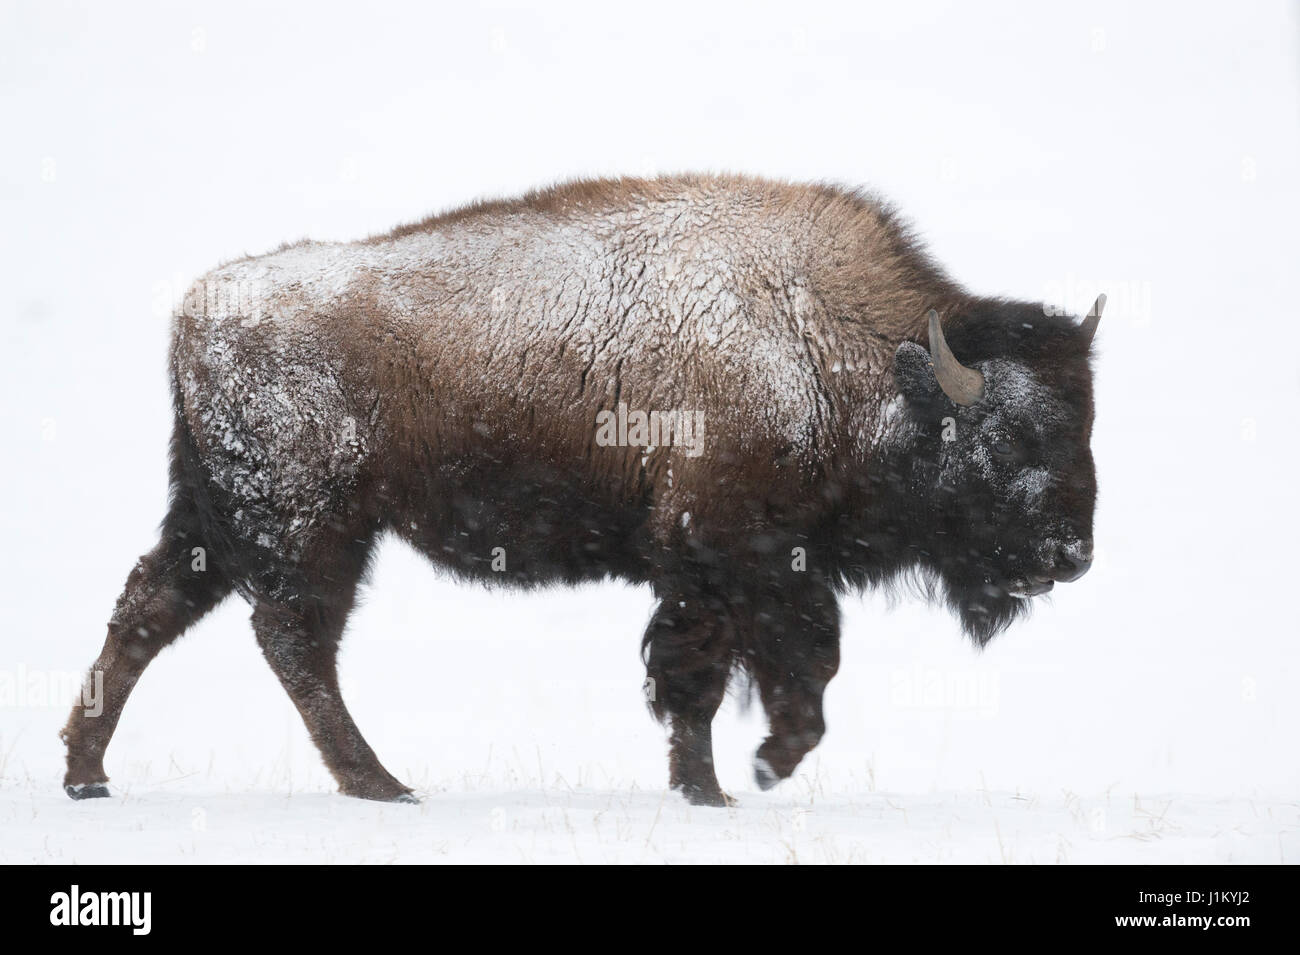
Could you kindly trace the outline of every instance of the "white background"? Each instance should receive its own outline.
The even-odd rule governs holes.
[[[0,2],[0,609],[0,861],[316,860],[1289,861],[1300,860],[1296,592],[1299,345],[1294,283],[1300,256],[1300,23],[1295,4],[868,4],[573,6],[541,14],[528,4],[305,4],[292,13],[233,3],[78,5]],[[168,307],[187,282],[220,261],[298,238],[352,239],[482,196],[509,195],[568,176],[720,169],[869,186],[899,204],[952,274],[978,292],[1052,301],[1080,314],[1100,289],[1110,293],[1097,366],[1098,565],[978,655],[943,612],[870,595],[845,600],[844,664],[827,697],[828,736],[789,784],[760,795],[749,778],[749,756],[764,732],[760,711],[730,703],[717,724],[718,775],[742,808],[699,811],[667,796],[664,737],[643,708],[638,645],[651,606],[648,591],[613,585],[522,596],[451,584],[395,542],[386,544],[342,655],[346,699],[381,760],[426,797],[420,808],[365,805],[339,796],[253,641],[244,604],[233,598],[154,663],[129,703],[107,761],[117,797],[74,805],[59,789],[68,683],[96,657],[115,596],[164,512],[170,415],[165,367]]]

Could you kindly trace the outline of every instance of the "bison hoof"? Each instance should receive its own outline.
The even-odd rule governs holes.
[[[407,804],[420,804],[420,799],[408,790],[390,790],[350,788],[340,789],[341,794],[351,797],[373,801]]]
[[[735,799],[720,789],[707,789],[692,787],[684,787],[679,790],[691,805],[721,808],[733,807],[739,805]]]
[[[754,760],[754,773],[757,784],[762,791],[767,791],[772,789],[783,779],[773,768],[767,759],[757,755]]]
[[[106,798],[110,796],[110,791],[105,783],[68,784],[64,786],[66,794],[74,800],[80,800],[98,798]]]

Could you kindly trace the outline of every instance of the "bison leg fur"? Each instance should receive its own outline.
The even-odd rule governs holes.
[[[362,735],[343,702],[339,686],[336,657],[343,622],[323,620],[317,614],[296,611],[259,600],[252,619],[259,646],[272,669],[302,717],[312,739],[343,794],[372,800],[417,803],[410,789],[391,775],[382,765]]]
[[[719,786],[714,766],[711,724],[723,698],[734,658],[734,627],[723,602],[688,592],[675,592],[664,598],[653,616],[643,642],[652,710],[658,718],[668,724],[670,732],[669,776],[671,788],[682,793],[691,804],[721,807],[735,803]]]
[[[67,750],[67,768],[64,781],[65,792],[74,799],[109,796],[103,759],[128,697],[147,666],[162,649],[174,641],[232,590],[225,575],[205,560],[194,560],[191,552],[202,543],[183,515],[174,511],[164,523],[162,538],[153,550],[141,558],[131,572],[111,618],[105,643],[87,678],[83,696],[74,707],[61,734]]]
[[[834,593],[814,581],[774,596],[758,605],[747,661],[769,720],[770,733],[755,753],[754,766],[756,781],[766,791],[791,775],[803,757],[819,743],[825,731],[823,693],[839,666],[839,613]]]
[[[345,524],[320,529],[315,540],[305,548],[304,559],[261,577],[253,602],[252,625],[264,657],[296,708],[341,793],[363,799],[416,803],[412,792],[383,767],[347,711],[338,683],[338,647],[373,545],[373,532]]]

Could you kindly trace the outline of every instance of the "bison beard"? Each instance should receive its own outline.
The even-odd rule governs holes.
[[[990,583],[978,568],[969,565],[949,567],[944,573],[947,604],[958,615],[964,631],[982,647],[1022,614],[1027,612],[1030,606],[1028,601],[1011,596]]]
[[[382,767],[341,700],[336,662],[338,642],[378,539],[396,535],[460,578],[525,587],[617,578],[650,586],[659,602],[642,640],[652,712],[670,728],[669,783],[697,804],[726,805],[713,765],[711,723],[734,671],[750,676],[771,724],[753,764],[762,789],[788,777],[826,731],[821,699],[839,664],[839,593],[913,579],[946,601],[981,647],[1028,608],[1030,597],[1082,574],[1090,563],[1093,502],[1091,342],[1101,303],[1081,326],[1029,304],[970,296],[928,259],[888,207],[860,193],[732,176],[571,183],[508,202],[482,203],[357,243],[303,243],[222,266],[198,282],[176,314],[171,354],[174,408],[170,505],[158,543],[131,571],[94,669],[103,678],[102,716],[74,709],[64,730],[69,796],[108,796],[103,757],[129,693],[153,657],[233,591],[249,601],[257,641],[345,794],[409,802],[410,790]],[[680,435],[658,447],[622,422],[669,422]]]

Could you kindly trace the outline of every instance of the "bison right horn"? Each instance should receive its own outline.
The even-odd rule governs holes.
[[[954,402],[963,406],[973,405],[983,397],[984,387],[984,376],[978,370],[964,366],[953,355],[945,340],[937,311],[932,308],[928,313],[930,352],[935,375],[941,389]]]
[[[1106,304],[1107,296],[1102,292],[1096,299],[1092,308],[1080,324],[1079,328],[1084,334],[1089,344],[1095,335],[1102,312]]]

